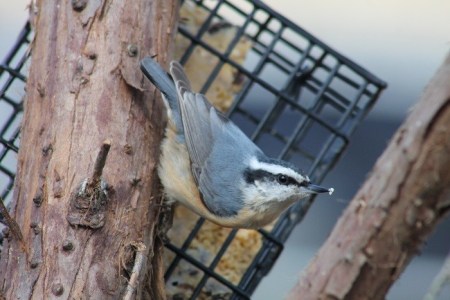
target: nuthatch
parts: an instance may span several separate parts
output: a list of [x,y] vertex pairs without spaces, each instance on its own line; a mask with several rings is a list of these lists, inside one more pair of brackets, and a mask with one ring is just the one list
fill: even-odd
[[328,189],[311,183],[308,177],[293,165],[285,161],[267,157],[234,123],[210,104],[204,95],[192,92],[189,82],[181,65],[174,60],[170,65],[171,79],[158,63],[149,57],[145,57],[141,63],[141,70],[161,92],[167,109],[168,122],[161,148],[160,162],[158,172],[167,200],[179,202],[203,217],[215,223],[226,227],[245,228],[259,228],[270,223],[292,204],[312,194],[318,193],[333,192],[332,188]]

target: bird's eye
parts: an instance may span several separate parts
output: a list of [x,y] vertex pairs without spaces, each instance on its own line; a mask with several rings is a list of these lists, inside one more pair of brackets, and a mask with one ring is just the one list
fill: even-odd
[[286,175],[280,174],[277,177],[278,184],[279,183],[284,185],[288,184],[289,180],[289,179]]

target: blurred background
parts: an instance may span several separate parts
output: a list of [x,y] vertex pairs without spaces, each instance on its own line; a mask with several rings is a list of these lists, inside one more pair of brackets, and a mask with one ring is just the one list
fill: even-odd
[[[420,96],[423,89],[450,50],[450,2],[445,0],[418,1],[358,0],[319,0],[313,1],[265,0],[264,2],[326,43],[387,82],[388,86],[366,120],[358,127],[344,156],[335,168],[324,181],[323,185],[334,187],[335,191],[332,197],[322,196],[317,199],[301,225],[297,227],[287,242],[285,250],[270,273],[262,282],[252,299],[282,299],[297,281],[299,272],[306,266],[332,229],[338,218],[369,173],[376,159],[382,152],[392,135]],[[416,257],[389,293],[387,299],[422,299],[434,277],[440,269],[444,260],[450,249],[450,220],[442,223],[425,246],[420,255]],[[27,5],[29,0],[19,0],[11,1],[1,0],[0,5],[0,60],[5,56],[28,18]],[[450,288],[446,287],[440,299],[450,299]]]

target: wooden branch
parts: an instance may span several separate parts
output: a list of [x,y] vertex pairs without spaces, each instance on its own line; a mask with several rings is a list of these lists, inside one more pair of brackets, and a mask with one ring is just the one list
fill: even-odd
[[[38,1],[32,1],[32,17],[35,37],[31,47],[31,63],[27,84],[17,174],[15,181],[11,215],[17,222],[22,231],[24,241],[30,253],[27,261],[24,253],[12,242],[5,241],[0,262],[0,293],[8,299],[118,299],[124,294],[129,284],[126,275],[129,271],[120,264],[119,254],[124,246],[139,240],[146,246],[142,253],[145,258],[139,270],[134,273],[134,298],[142,299],[157,286],[164,286],[162,272],[155,270],[155,265],[161,270],[160,258],[163,253],[154,251],[159,222],[160,188],[156,170],[159,154],[159,145],[164,131],[163,105],[158,92],[141,73],[139,63],[143,57],[157,54],[158,61],[166,66],[171,57],[179,1],[138,0],[134,1]],[[106,140],[96,160],[99,147],[107,136],[114,142],[106,158],[110,143]],[[161,299],[165,297],[161,290],[154,299]]]
[[421,99],[408,118],[396,133],[385,151],[378,160],[371,174],[354,198],[337,223],[330,236],[302,275],[299,281],[289,294],[289,299],[384,299],[388,290],[414,255],[418,253],[421,245],[436,225],[450,211],[450,54],[426,89]]

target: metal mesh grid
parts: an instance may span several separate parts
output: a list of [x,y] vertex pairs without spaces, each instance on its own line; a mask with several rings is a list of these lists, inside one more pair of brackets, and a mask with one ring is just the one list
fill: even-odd
[[13,184],[17,162],[16,157],[19,145],[19,139],[20,123],[22,118],[24,89],[26,80],[26,64],[28,56],[27,51],[31,36],[30,25],[27,23],[20,33],[16,42],[0,66],[0,196],[7,201],[12,195],[11,191]]
[[[329,47],[258,0],[230,0],[208,1],[195,1],[195,6],[205,17],[197,27],[179,26],[179,36],[186,45],[180,60],[185,66],[193,58],[198,48],[217,59],[209,63],[209,71],[203,75],[206,81],[202,83],[201,92],[208,94],[215,81],[220,80],[221,71],[228,67],[232,70],[239,87],[227,113],[268,155],[283,158],[303,167],[314,182],[320,182],[333,166],[348,144],[350,135],[368,112],[385,86],[384,82]],[[283,248],[283,244],[295,226],[302,220],[314,199],[292,206],[271,228],[257,230],[262,241],[261,246],[237,284],[233,283],[217,271],[218,265],[236,237],[238,230],[231,230],[208,265],[189,253],[193,241],[205,224],[205,220],[199,218],[185,239],[177,245],[173,242],[166,242],[166,248],[173,254],[173,258],[168,264],[165,275],[167,284],[174,284],[173,277],[177,268],[182,264],[190,264],[202,274],[188,297],[192,299],[205,298],[205,286],[210,282],[225,287],[229,292],[223,298],[248,299],[262,278],[270,270]],[[25,79],[24,67],[27,59],[26,49],[31,35],[28,23],[21,33],[16,44],[0,67],[0,192],[3,199],[10,199],[16,164],[15,157],[19,144],[19,123],[22,116],[22,101]],[[218,25],[227,27],[222,19],[236,26],[233,31],[228,31],[228,43],[219,47],[209,39]],[[234,59],[233,52],[238,51],[244,36],[251,46],[243,62]],[[194,4],[192,0],[186,0],[183,5]],[[182,300],[186,296],[177,295]]]

